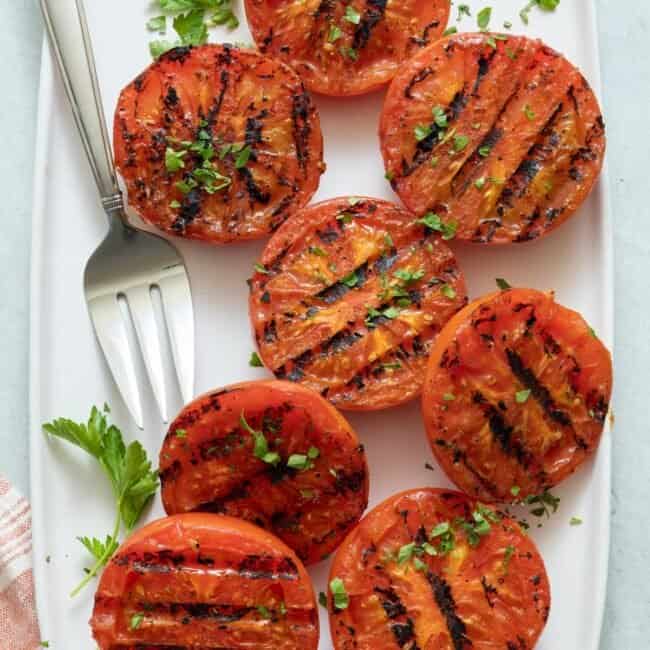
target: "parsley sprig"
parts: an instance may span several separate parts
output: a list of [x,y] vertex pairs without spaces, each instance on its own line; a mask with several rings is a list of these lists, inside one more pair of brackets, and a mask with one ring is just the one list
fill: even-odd
[[535,6],[545,11],[553,11],[560,5],[560,0],[530,0],[520,12],[520,17],[524,24],[529,25],[529,13]]
[[80,448],[97,460],[111,482],[115,500],[116,518],[112,533],[106,536],[105,542],[95,538],[82,537],[78,539],[96,560],[84,579],[70,594],[73,598],[96,576],[99,571],[109,560],[118,547],[118,538],[123,527],[128,535],[134,528],[141,516],[144,509],[157,490],[159,484],[157,471],[153,470],[145,450],[137,440],[126,446],[121,432],[116,426],[108,423],[107,415],[110,409],[105,405],[103,411],[93,406],[87,423],[77,423],[63,417],[43,425],[44,431],[52,436],[62,439]]
[[218,25],[223,25],[233,30],[239,26],[239,21],[233,12],[230,0],[154,0],[153,8],[163,14],[150,19],[147,23],[147,28],[164,36],[167,32],[167,16],[173,17],[172,26],[179,38],[174,41],[163,39],[155,40],[150,43],[150,51],[153,58],[157,58],[174,47],[192,45],[196,46],[206,44],[209,38],[209,28]]

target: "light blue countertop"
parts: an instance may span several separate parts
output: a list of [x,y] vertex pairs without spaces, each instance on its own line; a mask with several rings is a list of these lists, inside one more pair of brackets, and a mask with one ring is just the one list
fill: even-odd
[[[637,650],[650,647],[650,549],[648,538],[650,510],[650,403],[648,386],[650,382],[650,221],[648,214],[650,119],[650,4],[628,0],[597,0],[603,73],[605,113],[608,125],[608,159],[615,230],[616,279],[615,416],[613,459],[612,541],[607,608],[603,633],[602,650]],[[0,357],[4,371],[0,380],[0,470],[26,493],[28,489],[28,320],[31,204],[36,106],[42,32],[34,2],[0,0],[1,47],[0,68],[1,89],[0,114],[0,182],[3,222],[0,240]]]

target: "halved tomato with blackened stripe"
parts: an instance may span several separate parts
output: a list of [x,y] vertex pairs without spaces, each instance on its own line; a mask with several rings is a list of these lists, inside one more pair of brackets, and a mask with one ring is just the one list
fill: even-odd
[[407,211],[388,202],[364,197],[348,197],[329,200],[306,208],[287,221],[270,240],[251,281],[250,316],[262,360],[277,377],[299,383],[320,392],[342,409],[379,409],[405,402],[420,394],[429,348],[442,327],[466,302],[465,282],[452,252],[436,234]]
[[335,408],[318,394],[299,385],[278,381],[252,381],[231,386],[199,397],[184,408],[171,425],[160,453],[160,465],[163,503],[168,514],[196,511],[220,513],[248,520],[273,532],[292,548],[307,565],[320,561],[333,551],[362,515],[368,500],[368,470],[364,450],[351,426]]
[[251,31],[261,51],[289,63],[301,76],[310,90],[334,96],[356,95],[373,91],[391,80],[400,64],[422,48],[436,40],[442,33],[447,23],[450,7],[449,0],[356,0],[344,3],[331,0],[307,0],[303,3],[292,0],[245,0],[246,13]]
[[512,501],[540,493],[568,477],[597,449],[609,407],[612,385],[612,364],[609,352],[578,313],[556,303],[553,294],[529,289],[510,289],[479,298],[456,315],[443,330],[432,349],[422,400],[424,418],[430,443],[438,460],[450,478],[468,494],[487,501]]
[[317,650],[319,634],[318,619],[313,590],[309,577],[299,559],[283,542],[264,530],[244,521],[212,514],[186,514],[161,519],[142,528],[121,546],[103,573],[97,590],[91,623],[93,635],[101,650],[134,650],[144,648],[166,648],[286,650]]
[[583,75],[565,58],[541,42],[523,37],[488,34],[463,34],[443,39],[416,55],[398,71],[386,97],[379,131],[385,166],[392,179],[392,185],[409,209],[420,215],[430,211],[458,223],[457,238],[482,243],[505,243],[527,241],[544,235],[566,221],[585,200],[601,171],[605,150],[605,128],[598,102]]
[[550,606],[550,588],[543,561],[532,540],[523,533],[516,522],[456,492],[424,487],[392,496],[368,513],[339,549],[331,566],[328,605],[335,650],[391,650],[398,647],[411,650],[480,650],[533,648],[546,623]]
[[162,56],[122,91],[115,116],[114,137],[116,164],[126,182],[130,204],[144,220],[173,234],[214,243],[258,238],[270,233],[293,211],[307,203],[317,188],[324,165],[322,159],[322,137],[318,115],[298,76],[287,65],[249,50],[239,50],[227,45],[206,45],[198,48],[184,47],[174,49]]

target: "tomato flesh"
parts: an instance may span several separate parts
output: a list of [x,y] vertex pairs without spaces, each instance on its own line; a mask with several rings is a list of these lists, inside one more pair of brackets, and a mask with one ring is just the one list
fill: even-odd
[[[368,503],[368,471],[364,450],[351,426],[327,401],[312,391],[289,382],[257,381],[243,383],[204,395],[186,406],[171,425],[160,453],[160,464],[163,503],[168,514],[197,511],[219,513],[248,520],[275,533],[308,564],[320,561],[334,550],[346,534],[358,521]],[[256,450],[256,438],[249,429],[264,434],[269,452],[277,455],[265,461]]]
[[369,92],[382,86],[394,76],[400,63],[439,37],[447,24],[450,8],[448,0],[368,0],[355,0],[349,3],[337,3],[330,0],[309,0],[300,3],[293,0],[246,0],[245,5],[249,25],[260,51],[289,63],[301,76],[310,90],[334,96],[356,95]]
[[320,392],[341,409],[380,409],[404,402],[420,394],[429,348],[444,323],[466,303],[465,282],[452,252],[441,239],[402,208],[381,200],[353,197],[328,200],[302,210],[283,225],[269,242],[251,282],[250,315],[261,358],[276,377],[296,382]]
[[[335,650],[391,650],[397,647],[426,650],[490,650],[494,648],[533,648],[545,625],[550,609],[550,589],[543,561],[534,544],[521,530],[517,523],[476,503],[461,493],[424,487],[402,493],[389,498],[367,514],[337,552],[330,573],[330,582],[340,580],[347,595],[347,604],[335,595],[341,592],[340,583],[335,583],[336,591],[329,593],[330,626]],[[477,518],[484,523],[477,529]]]
[[291,212],[307,203],[317,188],[324,165],[322,159],[322,136],[317,112],[297,75],[288,66],[251,51],[236,49],[226,45],[207,45],[197,48],[177,48],[165,54],[122,91],[115,116],[114,137],[116,164],[126,183],[131,205],[145,221],[175,235],[217,243],[262,237],[276,229]]
[[467,493],[483,500],[510,501],[541,493],[566,478],[597,449],[608,411],[612,385],[612,366],[609,352],[580,315],[556,303],[552,294],[529,289],[510,289],[481,298],[469,305],[448,324],[431,353],[422,401],[424,418],[430,443],[436,457],[450,478]]
[[228,517],[209,514],[188,514],[165,518],[145,526],[123,544],[104,571],[95,598],[95,605],[91,622],[94,637],[101,650],[177,647],[196,648],[255,648],[261,650],[295,650],[298,646],[316,650],[319,634],[315,600],[309,577],[296,555],[278,539],[251,524]]
[[421,52],[402,67],[390,87],[382,113],[380,131],[382,154],[394,188],[409,209],[419,215],[431,210],[442,217],[458,222],[457,239],[491,244],[529,241],[546,234],[566,221],[588,196],[601,170],[605,149],[605,128],[598,102],[584,77],[570,62],[541,42],[522,37],[487,34],[463,34],[444,38]]

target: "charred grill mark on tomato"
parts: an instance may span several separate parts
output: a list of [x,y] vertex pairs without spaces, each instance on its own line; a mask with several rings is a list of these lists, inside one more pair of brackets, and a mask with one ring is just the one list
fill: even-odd
[[466,636],[467,629],[465,623],[458,615],[456,606],[451,589],[445,579],[436,574],[429,572],[426,577],[431,586],[436,604],[444,616],[451,639],[453,644],[454,650],[464,650],[472,645],[471,641]]
[[433,231],[426,229],[408,213],[386,202],[355,197],[324,202],[297,214],[278,231],[263,254],[261,262],[267,272],[255,274],[251,281],[250,309],[255,334],[264,363],[280,378],[298,382],[319,392],[335,403],[352,408],[377,408],[411,399],[418,393],[427,352],[441,327],[466,301],[464,280],[452,253]]
[[366,47],[371,36],[373,30],[379,22],[383,20],[386,10],[387,0],[368,0],[367,7],[354,33],[352,45],[353,49],[360,50]]
[[[598,447],[611,393],[612,371],[610,354],[578,314],[555,303],[552,295],[529,289],[509,289],[479,299],[458,316],[434,345],[425,383],[423,412],[431,446],[449,476],[468,492],[489,501],[513,499],[509,489],[516,484],[520,489],[519,498],[541,493],[570,475]],[[501,452],[514,460],[507,463]],[[444,395],[453,395],[453,400],[445,400]]]
[[[218,243],[257,238],[274,231],[292,211],[307,203],[317,187],[324,168],[322,157],[322,136],[317,112],[297,75],[284,64],[251,51],[239,50],[227,46],[208,45],[166,55],[153,64],[140,79],[123,90],[117,108],[114,131],[116,163],[126,182],[131,204],[144,220],[176,235]],[[168,165],[166,153],[171,150],[179,155],[180,164]],[[245,155],[240,154],[244,146],[251,148]]]
[[[497,41],[494,49],[482,34],[452,35],[417,56],[398,74],[385,102],[380,129],[385,166],[393,177],[391,183],[406,205],[418,215],[431,210],[459,221],[458,238],[479,243],[504,243],[529,241],[543,235],[567,220],[587,197],[601,169],[605,148],[604,125],[596,98],[579,71],[558,54],[538,41],[509,36]],[[431,121],[429,110],[446,106],[447,125]],[[414,137],[416,126],[426,124],[427,135],[420,139]],[[431,69],[435,73],[419,78],[422,70]],[[417,96],[411,93],[414,82],[419,84]],[[458,135],[464,143],[456,150]],[[447,106],[449,96],[455,99]]]
[[[163,504],[168,514],[183,512],[207,512],[241,518],[273,532],[292,548],[303,561],[313,564],[332,551],[358,520],[368,502],[368,478],[365,452],[347,422],[321,397],[303,388],[275,381],[241,383],[219,398],[220,410],[203,408],[213,397],[209,394],[190,403],[172,424],[160,454]],[[265,437],[267,450],[276,457],[267,463],[258,453],[259,436]],[[174,435],[180,421],[187,424],[182,436]]]

